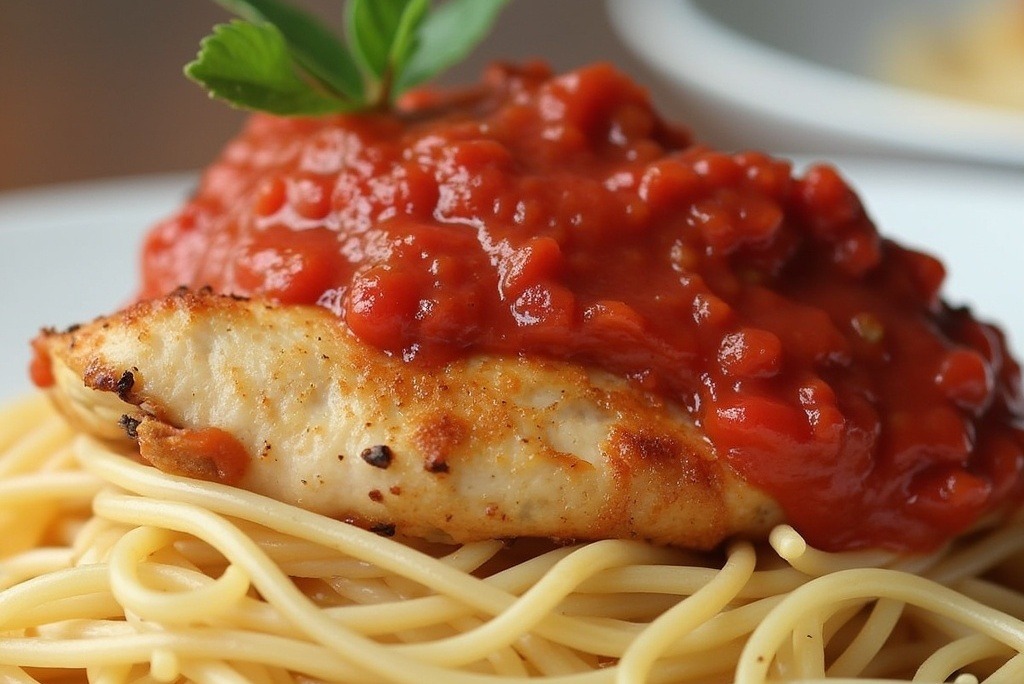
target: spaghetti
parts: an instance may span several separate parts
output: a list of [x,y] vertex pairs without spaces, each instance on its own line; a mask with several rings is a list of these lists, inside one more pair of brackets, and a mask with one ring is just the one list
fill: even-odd
[[392,539],[233,487],[169,476],[73,433],[39,394],[3,409],[0,425],[0,681],[176,682],[495,682],[543,678],[552,682],[693,682],[906,679],[917,681],[1013,682],[1024,672],[1024,587],[1014,581],[1024,564],[1024,522],[1013,522],[927,556],[902,557],[888,552],[825,553],[809,547],[790,527],[777,527],[766,546],[736,540],[721,554],[697,554],[626,541],[607,541],[557,548],[489,541],[448,548]]

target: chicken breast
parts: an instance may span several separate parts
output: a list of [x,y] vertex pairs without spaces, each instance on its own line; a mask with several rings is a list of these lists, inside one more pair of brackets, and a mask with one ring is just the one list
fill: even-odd
[[742,482],[718,457],[684,409],[644,393],[619,377],[571,364],[534,358],[477,355],[435,367],[407,362],[360,343],[331,312],[313,306],[283,306],[210,294],[180,292],[61,333],[45,331],[34,344],[55,378],[51,391],[62,411],[90,432],[105,439],[136,440],[141,457],[164,471],[225,482],[329,516],[346,519],[383,533],[462,542],[486,538],[543,537],[562,539],[637,538],[694,548],[709,548],[731,535],[761,535],[782,518],[778,506],[767,496]]

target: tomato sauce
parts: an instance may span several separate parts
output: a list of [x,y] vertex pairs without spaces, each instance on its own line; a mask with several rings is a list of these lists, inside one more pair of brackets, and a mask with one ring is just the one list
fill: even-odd
[[654,113],[646,92],[609,66],[597,65],[556,77],[540,64],[519,68],[495,67],[479,89],[452,97],[416,95],[398,113],[288,120],[258,115],[206,173],[196,195],[179,214],[153,229],[145,245],[142,297],[159,296],[181,285],[328,307],[360,340],[414,363],[435,363],[468,353],[533,354],[602,367],[688,408],[722,457],[747,481],[771,494],[810,543],[833,550],[874,546],[916,550],[931,549],[1021,499],[1024,459],[1024,407],[1019,370],[998,331],[938,296],[945,271],[935,259],[881,239],[858,198],[833,168],[818,165],[797,176],[787,161],[754,152],[727,154],[704,147]]

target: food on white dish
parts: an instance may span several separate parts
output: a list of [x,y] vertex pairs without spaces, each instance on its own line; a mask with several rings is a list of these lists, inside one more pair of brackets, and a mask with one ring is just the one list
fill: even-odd
[[[964,670],[1012,678],[1021,652],[1019,620],[999,607],[1024,601],[1014,573],[1024,541],[1016,515],[1024,490],[1024,404],[1020,371],[999,330],[941,298],[942,264],[881,237],[854,192],[829,165],[794,174],[789,162],[758,152],[726,153],[707,148],[655,112],[644,90],[608,64],[555,75],[544,65],[496,66],[479,86],[447,93],[412,92],[396,102],[389,88],[425,72],[416,46],[437,45],[438,24],[422,18],[423,3],[353,4],[351,17],[364,68],[380,77],[360,89],[293,44],[311,33],[306,19],[268,0],[231,3],[261,21],[220,27],[190,72],[223,97],[276,112],[256,115],[209,169],[186,206],[147,235],[138,302],[65,331],[45,330],[35,339],[31,375],[74,429],[37,395],[5,410],[0,437],[0,675],[16,681],[487,681],[544,677],[581,682],[756,682],[831,677],[909,677],[941,682]],[[256,63],[239,62],[238,45],[263,45]],[[260,79],[232,81],[240,66],[263,68]],[[501,3],[451,3],[468,16]],[[390,48],[371,49],[390,25]]]
[[966,101],[1024,111],[1024,4],[1018,0],[1008,0],[963,9],[948,25],[903,27],[885,43],[880,70],[887,79],[898,84]]

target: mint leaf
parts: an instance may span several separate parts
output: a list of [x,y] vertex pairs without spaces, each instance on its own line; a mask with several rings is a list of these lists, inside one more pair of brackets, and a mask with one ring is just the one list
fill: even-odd
[[386,106],[391,98],[395,78],[411,54],[416,44],[416,33],[430,6],[429,0],[350,0],[347,26],[349,38],[356,55],[370,74],[376,77],[370,86],[374,91],[369,94],[368,100],[379,106]]
[[412,0],[403,13],[391,47],[391,57],[392,79],[403,70],[419,43],[418,35],[422,24],[430,8],[430,0]]
[[348,7],[347,27],[349,39],[357,57],[370,72],[379,78],[390,68],[391,48],[404,13],[411,0],[350,0]]
[[288,0],[214,0],[218,4],[246,20],[216,26],[212,35],[203,40],[196,60],[185,67],[187,76],[209,89],[211,96],[227,101],[234,106],[285,115],[312,115],[386,108],[401,91],[425,81],[462,59],[485,35],[508,0],[447,0],[431,15],[431,0],[350,0],[346,25],[351,46],[347,46],[314,16],[288,4]]
[[508,0],[449,0],[424,19],[418,31],[417,44],[401,72],[397,77],[395,91],[400,92],[426,81],[463,59],[486,35]]
[[364,81],[355,60],[347,48],[318,18],[280,0],[215,0],[219,5],[242,18],[254,23],[269,22],[279,30],[286,40],[294,59],[313,76],[338,94],[352,100],[362,100],[364,96]]
[[215,26],[213,34],[203,40],[196,60],[187,65],[185,72],[187,76],[206,87],[212,96],[226,101],[236,107],[259,110],[283,115],[304,114],[319,114],[350,110],[359,104],[316,89],[298,75],[284,36],[274,25],[267,23],[253,24],[235,20],[230,23]]

